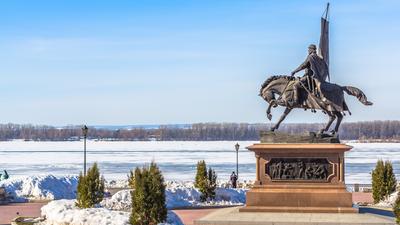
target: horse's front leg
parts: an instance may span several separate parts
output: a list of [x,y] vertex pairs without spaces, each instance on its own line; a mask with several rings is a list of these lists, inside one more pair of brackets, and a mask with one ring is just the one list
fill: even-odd
[[279,128],[280,124],[286,117],[290,112],[293,109],[291,108],[287,107],[277,123],[271,128],[271,131],[273,131]]
[[273,104],[269,104],[269,105],[266,111],[267,117],[270,121],[272,118],[271,109],[273,106]]

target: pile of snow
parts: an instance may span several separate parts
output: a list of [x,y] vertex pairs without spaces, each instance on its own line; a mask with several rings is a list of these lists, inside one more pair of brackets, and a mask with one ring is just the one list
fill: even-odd
[[131,199],[131,195],[130,190],[121,190],[116,193],[110,198],[106,198],[99,204],[102,206],[109,209],[115,210],[130,211],[131,207],[131,203],[132,203]]
[[388,196],[388,197],[376,204],[374,205],[376,206],[388,208],[393,208],[394,205],[397,198],[399,194],[399,191],[397,191],[393,193]]
[[[192,182],[183,183],[175,182],[168,182],[166,189],[166,204],[168,209],[183,208],[190,207],[213,206],[218,206],[241,205],[245,203],[245,196],[247,189],[218,188],[216,190],[216,198],[213,200],[205,202],[201,202],[200,199],[201,194],[198,189],[194,188]],[[118,210],[129,211],[131,206],[131,195],[130,190],[121,190],[113,195],[111,198],[107,198],[102,201],[100,205],[106,208],[114,210]]]
[[128,224],[129,220],[129,213],[120,211],[114,211],[104,208],[96,208],[80,209],[75,206],[75,200],[57,200],[49,203],[41,208],[41,215],[47,219],[41,224],[70,224],[68,225],[95,224],[99,225],[102,224],[106,224],[123,225]]
[[216,196],[214,200],[203,202],[200,201],[201,192],[195,187],[193,182],[170,182],[172,181],[166,183],[166,193],[167,207],[170,208],[199,207],[197,206],[220,206],[237,205],[241,205],[245,203],[245,194],[248,189],[246,188],[228,188],[225,182],[219,182],[216,191]]
[[[38,224],[41,225],[66,224],[71,225],[90,225],[94,224],[99,225],[107,225],[111,224],[116,225],[125,225],[129,224],[129,219],[130,213],[128,212],[110,210],[105,208],[100,207],[96,208],[80,209],[75,206],[75,200],[57,200],[49,203],[41,208],[42,217],[46,218],[46,220]],[[167,223],[164,223],[165,225],[170,224],[179,225],[183,225],[181,221],[177,215],[171,211],[168,211]]]
[[166,194],[167,208],[171,209],[174,208],[197,207],[204,206],[220,206],[237,205],[241,205],[245,203],[245,194],[247,190],[238,188],[239,189],[227,188],[216,188],[216,195],[215,199],[205,202],[200,201],[201,192],[197,189],[193,187],[178,186],[174,188],[166,188]]
[[[237,186],[239,188],[244,188],[248,189],[252,187],[254,184],[254,180],[244,180],[242,181],[238,181]],[[230,188],[231,187],[231,183],[229,181],[223,180],[217,180],[217,187],[228,188]]]
[[129,186],[128,179],[118,179],[116,180],[105,180],[105,187],[108,188],[129,188]]
[[4,187],[10,200],[14,202],[24,202],[29,199],[40,200],[71,199],[76,199],[76,192],[78,181],[78,177],[74,176],[70,176],[56,177],[52,175],[47,175],[45,176],[31,176],[27,177],[11,178],[6,180],[0,181],[0,187]]

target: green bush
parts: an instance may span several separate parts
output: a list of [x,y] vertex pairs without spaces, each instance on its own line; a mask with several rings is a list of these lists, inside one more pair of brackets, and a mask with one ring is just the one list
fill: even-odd
[[134,189],[135,187],[135,171],[133,170],[132,169],[128,175],[128,184],[130,188]]
[[383,198],[385,192],[384,187],[384,180],[385,168],[383,160],[378,160],[374,170],[372,172],[372,188],[374,203],[376,203],[380,202]]
[[132,212],[130,216],[130,224],[139,225],[155,225],[159,223],[165,222],[167,218],[167,209],[165,203],[165,190],[164,179],[161,172],[157,166],[153,161],[149,167],[136,168],[134,174],[134,190],[132,194]]
[[100,173],[96,163],[94,163],[92,167],[88,169],[86,176],[82,176],[82,172],[79,176],[77,191],[77,200],[76,205],[80,208],[88,208],[92,207],[96,204],[100,203],[103,199],[104,195],[104,178],[100,176]]
[[208,188],[207,186],[208,192],[208,197],[212,199],[215,199],[216,194],[215,192],[217,185],[216,180],[217,182],[217,176],[215,171],[210,167],[208,171]]
[[195,187],[200,189],[203,186],[205,186],[205,182],[207,178],[207,171],[206,164],[204,160],[202,160],[197,163],[197,169],[194,186]]
[[393,210],[393,211],[395,215],[397,224],[400,224],[400,192],[399,190],[397,197],[397,198],[394,205]]
[[199,189],[200,192],[202,193],[200,197],[200,200],[204,202],[205,201],[210,198],[210,199],[214,199],[215,197],[215,192],[217,184],[216,185],[217,176],[215,172],[212,168],[209,168],[207,172],[207,167],[205,162],[206,161],[202,160],[197,163],[197,172],[196,174],[194,186]]
[[393,167],[391,162],[389,161],[383,162],[383,160],[378,160],[375,168],[372,172],[372,187],[374,203],[377,203],[384,199],[384,198],[388,196],[396,190],[396,181],[397,183],[395,176],[393,172]]
[[385,164],[385,177],[384,175],[385,181],[385,197],[396,191],[396,187],[397,181],[395,175],[393,171],[393,167],[391,162],[390,161],[386,161]]
[[202,201],[206,201],[207,197],[208,188],[207,187],[207,179],[208,181],[207,173],[207,169],[206,164],[204,160],[202,160],[197,163],[197,171],[195,179],[194,187],[198,189],[203,194],[200,196],[200,200]]

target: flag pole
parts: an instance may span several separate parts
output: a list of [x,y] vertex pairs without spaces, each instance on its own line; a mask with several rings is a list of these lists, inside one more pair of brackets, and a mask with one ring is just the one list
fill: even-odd
[[328,1],[326,8],[325,13],[324,11],[325,16],[325,20],[327,20],[328,16],[330,3]]

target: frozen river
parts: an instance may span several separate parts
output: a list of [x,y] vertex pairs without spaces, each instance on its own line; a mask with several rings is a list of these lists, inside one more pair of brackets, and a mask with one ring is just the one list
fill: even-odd
[[[208,165],[215,169],[220,179],[228,179],[230,173],[236,169],[236,154],[234,149],[235,141],[188,142],[122,142],[88,141],[87,146],[87,159],[88,163],[98,162],[102,174],[108,179],[124,179],[130,170],[153,160],[158,164],[167,180],[193,180],[197,161],[204,159]],[[35,142],[11,141],[9,142],[0,142],[0,171],[6,168],[11,176],[33,175],[44,174],[64,175],[73,174],[77,175],[83,168],[83,142]],[[355,148],[346,154],[346,183],[370,183],[370,173],[378,159],[391,160],[394,165],[395,173],[400,176],[400,143],[348,143]],[[239,141],[240,146],[239,155],[239,179],[254,180],[255,176],[255,155],[244,148],[250,145],[255,141]]]

